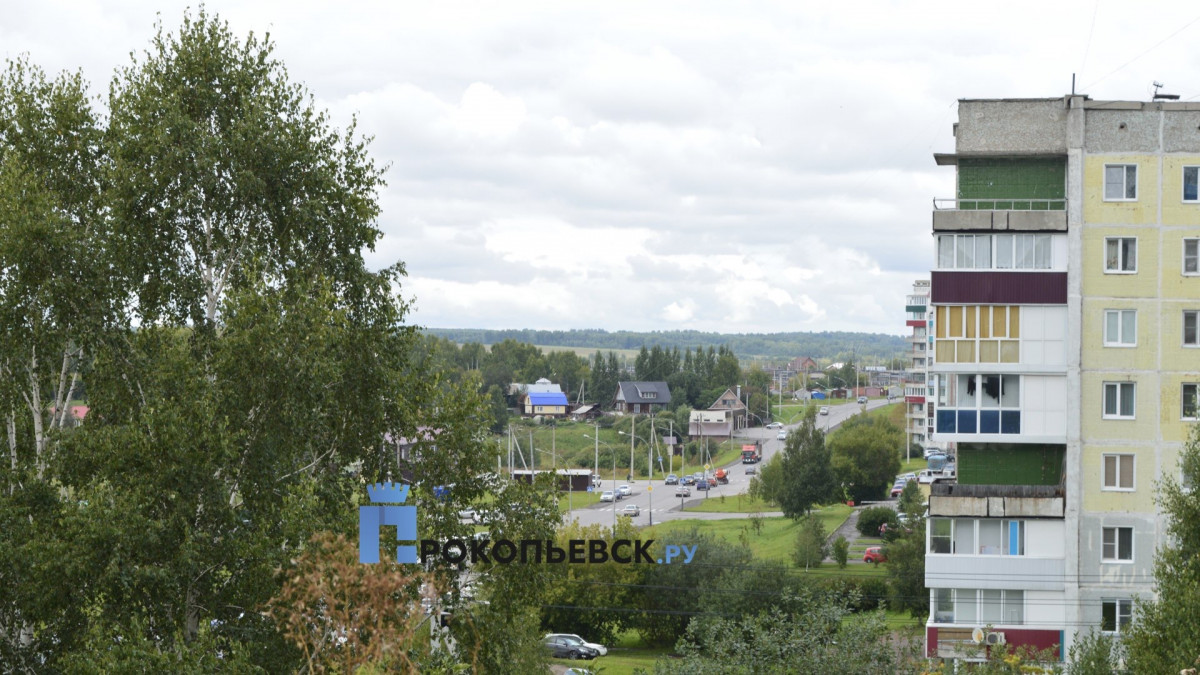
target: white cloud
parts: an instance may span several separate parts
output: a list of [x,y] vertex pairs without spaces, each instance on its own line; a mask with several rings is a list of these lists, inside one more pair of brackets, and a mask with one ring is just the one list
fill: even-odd
[[[720,331],[851,330],[904,333],[903,299],[914,279],[927,275],[932,257],[930,199],[954,194],[954,170],[933,165],[931,153],[951,150],[957,98],[1062,96],[1077,72],[1078,88],[1097,98],[1147,99],[1155,78],[1186,99],[1200,97],[1194,49],[1200,23],[1162,40],[1195,18],[1187,4],[1154,3],[1133,14],[1112,6],[1020,2],[998,6],[945,1],[918,5],[871,0],[851,5],[832,3],[429,3],[350,0],[336,7],[310,0],[241,2],[209,0],[207,10],[228,20],[236,34],[270,32],[293,80],[306,86],[341,127],[357,114],[360,131],[373,136],[372,156],[391,167],[381,199],[383,237],[367,260],[376,267],[404,261],[410,274],[403,291],[416,297],[415,320],[433,326],[658,329],[678,327]],[[190,0],[72,2],[52,0],[14,5],[0,25],[0,40],[10,58],[25,51],[49,72],[82,69],[100,94],[115,68],[148,46],[157,12],[173,31]]]

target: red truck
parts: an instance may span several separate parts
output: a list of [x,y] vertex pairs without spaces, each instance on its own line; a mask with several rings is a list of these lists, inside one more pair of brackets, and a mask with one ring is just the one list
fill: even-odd
[[717,469],[714,474],[714,479],[720,484],[728,484],[729,480],[726,471],[723,469]]
[[760,462],[762,458],[762,454],[761,441],[755,441],[754,444],[744,444],[742,447],[742,464],[751,464]]

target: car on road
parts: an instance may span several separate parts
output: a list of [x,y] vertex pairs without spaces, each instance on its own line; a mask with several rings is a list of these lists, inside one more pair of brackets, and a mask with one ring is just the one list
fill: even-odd
[[575,640],[596,651],[602,656],[607,655],[607,649],[604,645],[587,641],[577,634],[547,634],[546,638],[562,637]]
[[882,547],[876,547],[867,547],[863,556],[863,563],[874,563],[876,564],[888,561]]
[[632,495],[632,489],[630,485],[626,484],[622,484],[617,487],[616,491],[620,499],[621,498]]
[[634,504],[629,504],[622,508],[619,514],[631,517],[636,517],[640,515],[640,507]]
[[600,499],[601,502],[612,502],[616,500],[615,492],[611,490],[607,490],[602,492]]
[[553,635],[543,639],[542,644],[550,653],[553,658],[584,659],[594,659],[599,656],[598,651],[584,644],[581,640],[569,638],[562,635]]
[[687,486],[688,485],[695,485],[695,478],[691,475],[685,475],[680,478],[679,483],[681,485]]
[[859,396],[857,400],[858,405],[859,404],[863,404],[864,405],[868,403],[868,397],[866,396]]
[[664,481],[664,484],[669,485],[673,485],[678,484],[679,480],[678,476],[676,474],[672,473],[667,475]]
[[704,472],[697,472],[693,474],[693,478],[697,483],[701,480],[705,480],[707,477]]
[[710,488],[710,484],[706,479],[701,479],[696,482],[696,489],[699,491],[708,491]]
[[777,440],[786,440],[788,435],[787,431],[783,429],[782,429],[778,432],[777,436]]
[[906,486],[908,481],[897,481],[893,486],[890,493],[891,497],[895,498],[900,496]]
[[780,422],[772,422],[764,426],[768,429],[780,429],[784,428],[784,424]]
[[828,415],[830,410],[828,406],[821,406],[819,409],[819,414],[822,415]]
[[745,472],[746,475],[756,475],[756,467],[753,465],[751,465],[746,467]]
[[461,520],[469,520],[475,523],[480,522],[480,516],[474,507],[467,507],[462,509],[458,513],[458,515]]
[[678,485],[675,491],[675,496],[681,498],[686,497],[690,497],[691,492],[689,488],[685,485]]

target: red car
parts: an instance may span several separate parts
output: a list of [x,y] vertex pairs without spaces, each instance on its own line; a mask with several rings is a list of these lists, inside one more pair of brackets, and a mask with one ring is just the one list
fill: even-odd
[[866,563],[876,563],[876,564],[887,561],[886,556],[883,551],[882,547],[869,547],[864,551],[863,562]]

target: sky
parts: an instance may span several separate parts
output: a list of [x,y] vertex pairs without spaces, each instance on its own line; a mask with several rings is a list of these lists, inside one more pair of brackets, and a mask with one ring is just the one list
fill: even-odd
[[[399,292],[415,304],[409,321],[425,327],[715,331],[745,333],[839,330],[903,335],[905,296],[932,266],[931,200],[954,195],[954,167],[936,167],[931,154],[952,151],[958,99],[1059,97],[1075,89],[1096,99],[1150,100],[1156,80],[1184,100],[1200,100],[1200,6],[1194,3],[1040,2],[535,2],[328,2],[255,0],[206,3],[238,35],[269,33],[292,81],[305,86],[341,129],[355,116],[377,162],[388,166],[379,226],[384,236],[366,258],[376,269],[403,261],[409,273]],[[115,69],[148,47],[159,18],[169,31],[178,28],[189,2],[7,2],[0,18],[0,47],[8,60],[24,53],[49,73],[80,70],[102,96]]]

